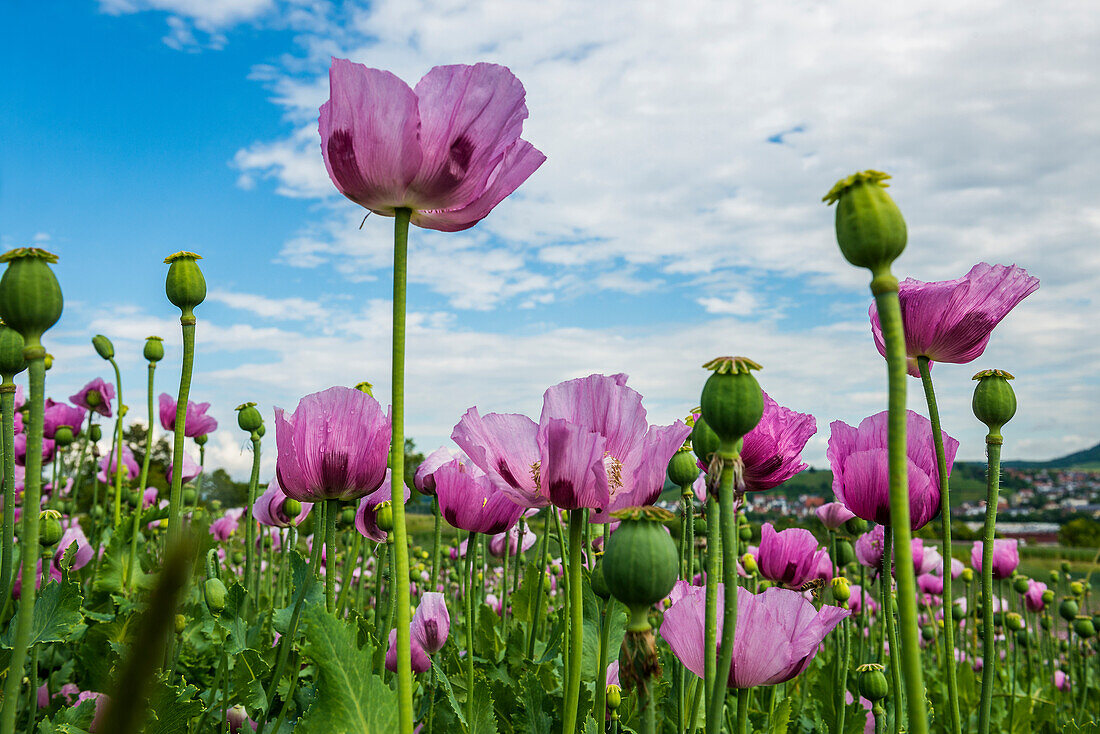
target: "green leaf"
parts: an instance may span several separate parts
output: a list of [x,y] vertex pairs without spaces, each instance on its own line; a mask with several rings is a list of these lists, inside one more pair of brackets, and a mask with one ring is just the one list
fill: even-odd
[[488,685],[481,684],[475,679],[473,704],[469,724],[469,734],[498,734],[493,703]]
[[217,624],[227,632],[227,638],[225,642],[227,654],[231,656],[236,655],[248,647],[248,623],[244,616],[247,597],[247,593],[244,588],[239,582],[235,582],[229,589],[226,595],[226,606],[217,618]]
[[287,607],[275,611],[273,617],[273,623],[276,630],[281,634],[286,634],[292,615],[294,604],[309,585],[310,589],[306,602],[313,604],[323,603],[323,586],[312,579],[308,560],[297,551],[293,549],[290,553],[290,563],[292,570],[294,591]]
[[[49,581],[35,600],[33,615],[31,645],[49,642],[65,642],[79,628],[83,627],[83,616],[81,612],[82,597],[79,586],[74,580],[64,583]],[[0,639],[0,645],[6,648],[12,648],[16,618],[14,615],[11,622]]]
[[398,729],[398,710],[397,693],[372,674],[372,648],[355,646],[355,630],[326,612],[319,604],[307,604],[302,616],[306,624],[304,654],[313,660],[317,668],[316,698],[295,731],[301,734],[387,734]]
[[476,616],[476,621],[474,629],[474,646],[475,654],[496,664],[501,662],[504,649],[504,644],[498,627],[500,619],[489,605],[483,603]]
[[60,709],[52,719],[46,719],[39,723],[38,730],[39,734],[88,734],[88,729],[91,725],[95,712],[97,702],[93,699],[88,699],[75,706]]
[[533,563],[527,563],[524,571],[519,589],[512,595],[510,600],[514,619],[527,623],[531,623],[537,613],[534,607],[540,578],[539,568]]
[[520,705],[516,711],[516,730],[528,734],[551,734],[552,718],[546,710],[547,700],[546,694],[536,674],[529,669],[523,675],[519,689],[520,697]]
[[[582,681],[595,681],[598,673],[600,630],[602,619],[596,598],[590,587],[587,579],[585,579],[583,591],[584,605],[582,664]],[[603,606],[611,616],[607,661],[609,664],[617,659],[624,637],[628,616],[626,606],[610,597]]]
[[[130,554],[129,529],[132,524],[132,516],[125,519],[121,525],[112,532],[102,557],[100,567],[95,579],[94,591],[122,594],[126,590],[124,584],[130,564]],[[138,588],[145,588],[151,584],[151,578],[141,569],[140,552],[135,558],[133,581]]]
[[260,653],[252,649],[245,649],[234,656],[232,669],[233,691],[240,699],[248,710],[266,710],[268,703],[264,688],[263,681],[270,670],[270,666]]
[[787,734],[792,708],[792,697],[785,697],[776,707],[771,719],[771,725],[770,730],[771,734]]
[[188,734],[190,720],[204,711],[203,703],[194,697],[198,689],[192,685],[186,685],[178,688],[158,679],[150,697],[151,714],[142,734]]

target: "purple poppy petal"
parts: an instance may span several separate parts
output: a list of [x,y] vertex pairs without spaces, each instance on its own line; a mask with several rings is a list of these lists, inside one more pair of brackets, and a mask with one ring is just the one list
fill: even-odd
[[610,498],[607,472],[604,465],[606,440],[604,436],[562,419],[555,418],[547,421],[540,427],[539,440],[541,451],[541,484],[543,493],[557,507],[568,510],[606,507]]
[[523,415],[489,413],[482,417],[475,406],[469,409],[453,430],[451,437],[477,467],[487,474],[496,486],[518,503],[528,507],[547,505],[547,500],[539,494],[532,472],[539,460],[539,447],[536,439],[538,427],[531,419]]

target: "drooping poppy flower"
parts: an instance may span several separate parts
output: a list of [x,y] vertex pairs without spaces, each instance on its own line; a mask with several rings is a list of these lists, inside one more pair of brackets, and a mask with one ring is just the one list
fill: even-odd
[[506,531],[491,536],[489,543],[489,551],[494,557],[502,558],[506,555],[514,557],[520,552],[524,552],[533,547],[537,539],[534,533],[528,529],[522,535],[522,547],[520,547],[520,536],[518,525],[514,525]]
[[225,511],[222,517],[215,520],[210,524],[209,529],[210,534],[220,541],[227,541],[235,533],[239,526],[241,518],[245,512],[244,508],[234,508]]
[[422,597],[411,622],[411,636],[428,655],[438,652],[445,644],[449,634],[450,626],[450,618],[443,593],[434,592],[425,592]]
[[552,505],[567,510],[591,508],[591,522],[606,523],[615,509],[652,504],[662,491],[668,461],[690,433],[690,428],[680,421],[667,426],[649,426],[641,395],[626,386],[626,375],[594,375],[561,383],[546,390],[539,424],[522,415],[481,414],[473,407],[463,417],[452,433],[452,438],[495,485],[525,507]]
[[815,514],[825,527],[830,530],[835,530],[839,528],[850,519],[856,516],[849,509],[839,502],[830,502],[819,507],[815,510]]
[[[992,564],[992,574],[994,580],[1008,579],[1019,565],[1020,561],[1018,549],[1018,541],[1014,539],[994,539],[993,543]],[[983,541],[974,541],[971,556],[971,565],[976,573],[981,574],[983,566]]]
[[107,418],[113,417],[111,404],[115,397],[115,390],[113,385],[98,377],[88,383],[75,394],[69,397],[70,402],[87,410],[93,411]]
[[253,505],[253,517],[261,524],[272,527],[283,528],[300,524],[309,513],[312,507],[312,503],[305,502],[301,503],[301,511],[295,516],[288,515],[285,510],[285,503],[289,499],[279,485],[277,479],[272,479],[265,490]]
[[411,208],[411,223],[439,231],[459,231],[473,226],[516,189],[546,160],[544,155],[520,137],[527,112],[524,87],[506,67],[487,63],[433,67],[413,90],[393,73],[334,58],[329,72],[330,98],[320,109],[319,128],[323,158],[331,180],[344,196],[378,215],[393,216],[396,208]]
[[[909,278],[900,282],[898,293],[901,308],[909,372],[914,377],[920,377],[916,358],[923,355],[933,362],[966,363],[973,361],[983,353],[994,327],[1020,302],[1039,287],[1039,280],[1020,267],[978,263],[964,277],[948,281],[924,282]],[[876,306],[873,302],[869,312],[875,343],[880,353],[885,357],[885,348]]]
[[[188,401],[186,410],[184,435],[191,438],[212,433],[217,429],[218,423],[213,417],[206,415],[211,403],[197,403]],[[177,401],[166,393],[161,393],[159,397],[159,414],[161,425],[165,430],[174,431],[177,411]]]
[[80,407],[48,400],[44,413],[43,434],[46,439],[54,439],[58,427],[63,425],[71,427],[74,437],[81,429],[85,420],[86,410]]
[[374,398],[356,389],[337,386],[302,398],[293,414],[287,418],[283,409],[275,408],[276,441],[278,450],[276,477],[286,495],[307,503],[328,499],[355,500],[374,492],[385,479],[390,443],[390,417]]
[[[385,542],[387,533],[377,527],[377,508],[382,502],[392,501],[392,491],[391,486],[392,472],[386,468],[383,482],[375,491],[361,499],[358,505],[355,517],[355,527],[361,535],[377,542]],[[407,503],[412,494],[406,484],[404,488],[403,501]]]
[[[734,637],[732,665],[728,675],[729,687],[741,689],[781,683],[792,679],[808,668],[824,639],[850,612],[839,607],[825,605],[819,610],[796,591],[772,587],[757,595],[739,586],[737,624]],[[682,664],[701,679],[705,674],[705,588],[689,585],[681,579],[670,596],[672,603],[664,614],[660,632]],[[718,583],[718,633],[721,637],[723,599],[722,584]]]
[[815,577],[823,562],[829,565],[828,575],[831,576],[831,566],[826,551],[820,549],[817,541],[809,530],[801,528],[790,528],[777,533],[771,523],[764,523],[761,527],[761,541],[755,557],[761,574],[764,578],[791,587],[796,587]]
[[434,473],[437,496],[442,517],[454,527],[473,532],[488,534],[502,533],[515,525],[524,508],[516,503],[491,481],[489,477],[476,466],[456,459],[441,466]]
[[[888,412],[884,411],[864,419],[857,428],[840,421],[832,422],[827,452],[833,474],[833,491],[838,500],[859,517],[882,525],[890,523],[889,482],[887,448]],[[937,463],[933,447],[931,423],[928,419],[912,411],[907,412],[907,451],[911,530],[918,530],[939,514],[941,500]],[[942,432],[947,469],[949,474],[959,445],[958,441]]]

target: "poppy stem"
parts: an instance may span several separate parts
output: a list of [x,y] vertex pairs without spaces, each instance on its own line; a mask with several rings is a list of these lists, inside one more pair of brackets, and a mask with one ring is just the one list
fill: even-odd
[[124,408],[122,397],[121,375],[117,362],[113,358],[109,360],[115,372],[117,393],[116,397],[117,407],[116,432],[117,436],[116,443],[114,488],[115,486],[114,503],[114,522],[113,527],[117,528],[121,522],[122,469],[123,426]]
[[0,390],[0,411],[2,411],[3,471],[4,498],[3,503],[3,532],[0,550],[4,554],[0,563],[0,592],[5,600],[11,598],[12,571],[14,550],[15,467],[14,462],[14,403],[16,386],[11,378],[5,375]]
[[441,560],[441,515],[439,505],[438,497],[433,495],[432,500],[432,511],[434,523],[433,532],[433,542],[430,591],[436,591],[438,583],[438,576]]
[[395,210],[392,342],[391,433],[391,496],[393,520],[395,580],[395,590],[397,642],[397,667],[399,730],[401,734],[413,734],[413,718],[410,623],[409,563],[404,498],[405,475],[404,464],[404,388],[407,257],[408,234],[411,212],[409,208],[402,207]]
[[979,734],[988,734],[990,730],[990,719],[995,670],[993,602],[993,553],[995,526],[999,493],[1000,461],[1002,437],[991,432],[986,436],[987,454],[987,483],[986,512],[983,536],[981,577],[983,645],[983,659],[982,682],[979,713]]
[[[903,706],[903,699],[900,652],[897,637],[895,616],[893,610],[897,602],[893,587],[893,581],[891,573],[891,555],[893,528],[887,524],[884,528],[884,549],[882,574],[883,592],[883,616],[885,621],[884,644],[889,646],[889,668],[891,676],[894,715],[890,723],[891,733],[896,734],[900,732]],[[906,551],[907,555],[902,556],[906,561],[910,561],[910,551]],[[895,565],[899,568],[902,564],[895,561]]]
[[253,505],[255,504],[259,480],[261,453],[261,437],[255,432],[251,432],[252,455],[252,465],[247,497],[246,514],[246,536],[244,586],[250,596],[254,596],[258,604],[258,589],[254,589],[253,578],[257,572],[256,551],[256,525],[253,515]]
[[708,489],[706,505],[706,521],[707,525],[705,597],[704,648],[705,653],[704,672],[705,689],[704,693],[706,734],[717,734],[721,721],[721,713],[712,711],[712,697],[716,684],[717,661],[718,656],[717,619],[717,604],[719,565],[718,497]]
[[[898,559],[910,558],[911,552],[910,500],[908,482],[906,385],[907,373],[906,347],[898,291],[898,281],[887,269],[875,273],[871,286],[880,318],[888,365],[888,446],[891,526],[894,530],[894,556]],[[927,734],[928,728],[920,653],[914,571],[912,562],[905,563],[898,561],[896,572],[900,635],[900,659],[907,699],[910,703],[909,734]]]
[[[340,511],[338,499],[326,499],[325,504],[325,537],[324,541],[326,548],[325,560],[326,564],[326,577],[325,581],[326,599],[326,609],[329,614],[333,614],[335,610],[335,562],[337,553],[336,546],[336,518]],[[319,538],[314,542],[320,542]]]
[[183,354],[180,384],[177,396],[176,411],[173,433],[172,475],[169,503],[168,528],[166,538],[166,547],[178,541],[181,528],[181,505],[183,478],[183,463],[185,436],[186,412],[194,361],[196,317],[192,314],[181,316],[181,324],[183,343]]
[[583,652],[583,633],[582,558],[581,554],[584,524],[584,509],[576,509],[569,512],[568,581],[569,639],[569,654],[565,684],[565,703],[562,734],[572,734],[575,730],[578,711],[581,679],[581,660]]
[[949,718],[953,734],[962,734],[961,719],[957,683],[954,638],[955,622],[949,615],[953,602],[951,565],[952,549],[951,511],[949,481],[937,401],[930,373],[930,359],[922,354],[917,360],[928,408],[936,457],[941,497],[941,530],[942,536],[941,553],[944,565],[942,577],[944,585],[942,597],[945,609],[944,642],[944,670],[947,683],[949,706]]
[[472,722],[474,678],[474,665],[473,661],[474,651],[474,622],[475,616],[474,593],[474,587],[476,583],[476,562],[477,534],[471,531],[467,543],[466,563],[467,567],[467,587],[465,596],[466,610],[466,679],[467,687],[466,714],[467,722]]
[[147,481],[152,449],[152,438],[154,415],[154,375],[156,362],[150,361],[148,365],[147,398],[148,421],[145,442],[145,450],[143,458],[141,471],[137,486],[139,498],[135,508],[134,525],[131,543],[129,561],[126,571],[132,592],[136,575],[133,570],[135,566],[137,555],[137,541],[141,518],[144,508],[144,491]]
[[[744,688],[737,691],[737,730],[738,734],[748,734],[748,711],[749,697],[752,689]],[[842,727],[837,730],[842,731]]]
[[737,593],[738,589],[737,564],[738,546],[737,509],[740,503],[739,497],[735,500],[734,474],[739,471],[738,466],[740,459],[735,443],[720,446],[718,453],[722,461],[722,469],[719,478],[718,492],[723,565],[723,623],[721,643],[715,669],[714,686],[712,691],[708,719],[713,725],[708,724],[708,734],[719,732],[729,684],[729,673],[732,664],[738,605]]

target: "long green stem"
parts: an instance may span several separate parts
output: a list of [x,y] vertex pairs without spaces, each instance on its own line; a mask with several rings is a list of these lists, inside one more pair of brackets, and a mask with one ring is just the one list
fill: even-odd
[[29,388],[28,394],[29,418],[27,429],[27,450],[25,464],[25,485],[23,499],[22,529],[20,537],[23,584],[18,609],[12,653],[4,688],[4,703],[0,721],[0,734],[14,734],[20,689],[31,639],[36,590],[35,582],[39,543],[39,512],[41,492],[43,426],[44,416],[45,349],[38,345],[24,347],[24,355],[28,364]]
[[[883,592],[883,612],[885,623],[885,640],[889,647],[889,668],[891,676],[892,697],[894,714],[890,723],[893,734],[898,734],[901,727],[904,697],[902,688],[901,673],[902,666],[893,609],[897,602],[897,597],[894,592],[890,564],[893,529],[887,524],[884,528],[884,549],[882,574]],[[896,567],[907,566],[911,567],[911,551],[906,551],[905,555],[897,557],[902,560],[896,563]]]
[[707,491],[706,519],[707,525],[705,599],[704,644],[705,717],[707,734],[717,734],[717,729],[711,728],[721,722],[720,714],[716,714],[716,718],[712,718],[712,693],[716,685],[716,678],[718,654],[717,619],[717,592],[719,580],[719,556],[718,499],[713,491]]
[[[840,733],[844,732],[847,704],[846,699],[849,661],[850,653],[850,629],[852,620],[850,616],[841,621],[840,633],[839,672],[840,679],[839,684],[839,699],[837,705],[837,724],[836,731]],[[850,605],[846,602],[841,604],[844,609]]]
[[138,499],[134,509],[133,528],[131,539],[129,562],[125,570],[128,581],[127,584],[132,592],[137,576],[133,571],[137,562],[137,551],[140,523],[144,507],[144,490],[146,486],[151,457],[154,414],[154,375],[156,363],[149,361],[148,366],[147,401],[148,420],[143,461],[137,487]]
[[727,696],[729,672],[732,664],[738,605],[737,551],[739,538],[737,529],[734,478],[739,469],[740,458],[735,444],[722,444],[718,451],[722,464],[718,490],[723,562],[723,625],[719,653],[716,663],[714,684],[707,714],[708,724],[707,728],[708,734],[719,732]]
[[954,623],[949,615],[953,601],[951,565],[952,549],[951,508],[949,481],[937,401],[931,377],[928,356],[918,356],[917,361],[927,403],[937,461],[941,499],[941,553],[944,565],[943,580],[944,584],[943,595],[945,610],[945,621],[944,652],[944,671],[947,683],[951,731],[955,734],[961,734],[962,728],[957,683],[954,638]]
[[[543,588],[546,578],[548,563],[548,546],[550,534],[549,518],[544,523],[538,558],[539,571],[538,576],[538,582],[535,589],[535,600],[534,605],[535,613],[530,625],[527,646],[527,659],[533,659],[535,644],[537,639],[539,624],[544,614],[544,597]],[[555,508],[550,508],[547,512],[556,512]]]
[[0,550],[3,554],[0,564],[0,592],[5,600],[11,599],[12,572],[14,549],[14,516],[15,494],[14,443],[14,400],[16,387],[11,378],[5,376],[3,383],[0,387],[0,411],[2,411],[3,483],[4,492],[3,507],[3,532]]
[[338,616],[343,617],[346,610],[348,599],[352,596],[353,574],[358,562],[362,535],[354,531],[350,548],[345,558],[344,567],[339,595],[337,602]]
[[473,591],[476,581],[476,566],[475,561],[477,545],[476,541],[477,533],[470,533],[467,543],[466,563],[467,567],[467,587],[465,595],[466,611],[465,629],[466,633],[466,682],[467,686],[466,711],[467,722],[472,722],[474,674],[474,622],[475,618],[474,595]]
[[745,688],[737,690],[737,730],[738,734],[748,734],[748,711],[749,697],[751,693],[751,689]]
[[993,588],[993,551],[996,517],[999,494],[1000,460],[1002,440],[1000,435],[991,433],[986,437],[987,451],[987,489],[985,522],[983,534],[981,581],[983,612],[982,626],[983,632],[983,661],[982,682],[979,713],[979,734],[989,734],[996,659],[994,649]]
[[194,361],[196,318],[192,315],[181,316],[183,351],[181,375],[177,399],[173,443],[173,474],[170,492],[167,539],[167,547],[179,541],[182,520],[180,506],[182,494],[186,412]]
[[[409,579],[409,563],[404,501],[404,382],[407,258],[408,233],[411,209],[398,207],[395,212],[392,356],[392,436],[391,440],[392,504],[396,579]],[[408,583],[396,583],[397,625],[397,667],[399,722],[401,734],[412,734],[413,722],[410,622],[410,593]]]
[[908,480],[906,392],[907,364],[906,348],[896,279],[888,272],[876,275],[871,285],[881,323],[888,364],[888,447],[891,523],[895,532],[894,546],[897,563],[897,589],[901,648],[900,657],[909,709],[909,734],[927,734],[928,728],[920,654],[915,581],[913,563],[900,562],[911,555],[911,536]]
[[[335,562],[337,553],[336,544],[336,520],[340,511],[338,499],[327,499],[325,503],[325,540],[326,552],[325,556],[326,568],[325,588],[326,592],[326,609],[331,615],[335,610]],[[321,540],[315,538],[315,543]]]
[[[255,556],[256,552],[256,525],[253,515],[253,506],[256,502],[258,489],[261,454],[261,440],[259,434],[253,431],[251,435],[252,455],[252,463],[245,514],[246,520],[246,536],[244,584],[245,589],[258,600],[258,595],[253,585],[253,576],[257,573]],[[334,554],[334,549],[329,548],[328,553],[330,557]]]
[[569,556],[568,560],[569,572],[568,579],[569,601],[569,655],[565,687],[565,704],[562,728],[563,734],[574,734],[579,704],[581,673],[581,659],[583,651],[583,631],[582,560],[581,556],[584,525],[584,509],[569,511]]
[[441,532],[442,520],[440,511],[438,498],[433,495],[431,504],[433,517],[433,542],[431,562],[430,591],[437,591],[438,583],[438,575],[441,562]]
[[[599,644],[599,656],[593,713],[596,722],[606,722],[607,667],[609,663],[609,648],[610,627],[614,602],[613,597],[608,597],[604,602],[602,608]],[[610,524],[604,523],[603,528],[603,543],[602,548],[606,549],[610,533]]]
[[113,527],[117,529],[121,522],[121,509],[122,477],[123,419],[125,410],[122,395],[121,374],[118,366],[113,358],[109,360],[114,370],[117,390],[116,399],[117,410],[116,425],[116,439],[114,459],[115,463],[114,484],[114,516]]

